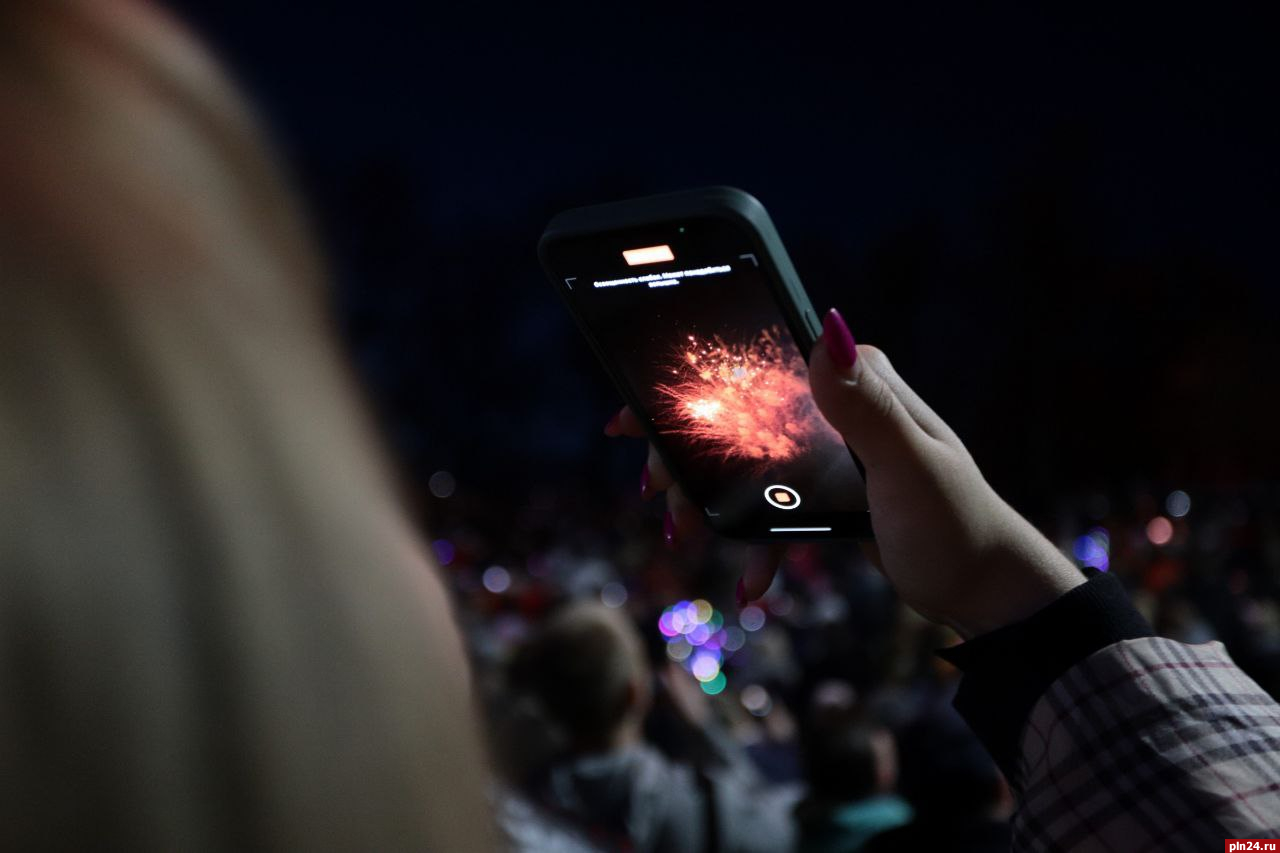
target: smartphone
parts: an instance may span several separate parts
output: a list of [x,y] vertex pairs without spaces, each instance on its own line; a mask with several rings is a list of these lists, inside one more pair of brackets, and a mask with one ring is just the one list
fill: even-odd
[[834,429],[821,416],[809,390],[806,364],[821,325],[766,211],[756,198],[736,188],[714,187],[575,209],[555,216],[538,244],[541,263],[621,394],[645,426],[649,439],[684,492],[702,508],[711,527],[725,536],[749,540],[812,540],[872,537],[861,464]]

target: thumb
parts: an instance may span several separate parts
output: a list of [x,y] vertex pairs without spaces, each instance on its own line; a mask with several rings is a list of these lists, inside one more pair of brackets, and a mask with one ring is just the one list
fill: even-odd
[[868,467],[875,467],[917,452],[925,435],[890,385],[876,369],[875,362],[885,360],[883,353],[873,347],[858,346],[839,312],[833,307],[824,318],[824,331],[811,353],[809,375],[811,390],[820,412]]

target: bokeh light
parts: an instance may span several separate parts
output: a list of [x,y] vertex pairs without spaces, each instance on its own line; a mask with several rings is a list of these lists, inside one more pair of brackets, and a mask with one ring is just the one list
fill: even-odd
[[443,566],[450,566],[456,557],[456,548],[451,542],[445,539],[439,539],[432,542],[432,547],[438,561]]
[[603,604],[611,608],[620,608],[628,601],[628,594],[624,585],[616,581],[605,584],[601,590],[600,597]]
[[1175,490],[1168,495],[1166,499],[1165,505],[1168,515],[1174,518],[1181,518],[1187,515],[1191,506],[1191,499],[1187,492],[1180,490]]
[[741,649],[745,643],[746,634],[740,627],[732,626],[724,629],[724,639],[722,642],[722,648],[730,653],[735,652]]
[[700,651],[693,656],[690,666],[691,673],[700,681],[710,681],[720,673],[720,662],[717,655]]
[[454,493],[456,489],[456,478],[449,472],[444,470],[440,470],[431,475],[428,481],[428,488],[433,496],[443,499],[451,497]]
[[1076,540],[1073,546],[1073,554],[1080,566],[1097,568],[1102,571],[1108,571],[1110,567],[1110,536],[1106,528],[1096,527]]
[[679,635],[679,631],[675,624],[675,618],[672,611],[669,607],[659,618],[658,627],[660,632],[669,639],[674,638]]
[[1174,530],[1172,523],[1169,519],[1162,516],[1157,516],[1148,523],[1146,529],[1147,536],[1152,545],[1161,546],[1168,544],[1173,537]]
[[757,684],[753,684],[744,688],[740,696],[740,700],[744,708],[754,716],[762,717],[767,715],[772,709],[771,697],[765,688]]
[[706,691],[713,695],[722,691],[727,680],[722,670],[728,657],[745,645],[746,633],[737,627],[724,628],[724,616],[706,600],[699,599],[692,601],[680,601],[664,609],[658,620],[658,629],[666,641],[666,654],[673,661],[679,663],[696,678]]
[[725,690],[727,684],[727,680],[723,673],[718,673],[712,680],[701,683],[701,688],[707,695],[717,695]]
[[753,605],[742,609],[739,615],[739,621],[743,629],[748,632],[758,631],[764,626],[766,617],[763,610]]
[[492,593],[499,594],[506,592],[511,586],[511,575],[504,567],[495,565],[485,570],[482,576],[482,582],[485,588]]
[[711,637],[711,633],[707,625],[703,624],[697,624],[686,635],[690,644],[697,646],[701,646],[707,642]]
[[692,651],[692,646],[682,638],[678,638],[667,644],[667,653],[668,657],[677,662],[683,662],[688,659]]

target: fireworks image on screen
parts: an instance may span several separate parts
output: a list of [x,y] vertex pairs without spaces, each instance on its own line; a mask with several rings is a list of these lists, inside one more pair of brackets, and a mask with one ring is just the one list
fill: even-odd
[[794,345],[785,341],[778,326],[761,330],[748,344],[729,344],[719,337],[705,339],[689,334],[664,366],[672,379],[657,388],[664,405],[664,420],[700,451],[722,460],[754,463],[761,468],[795,458],[820,435],[840,439],[821,417],[810,395],[805,362]]

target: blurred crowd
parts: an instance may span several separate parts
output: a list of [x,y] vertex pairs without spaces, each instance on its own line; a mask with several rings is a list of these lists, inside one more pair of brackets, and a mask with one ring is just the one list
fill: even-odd
[[[551,488],[534,493],[516,507],[441,472],[430,479],[429,513],[436,551],[454,595],[488,716],[491,749],[503,783],[503,824],[517,849],[667,849],[635,815],[646,771],[625,763],[640,750],[670,774],[694,774],[687,790],[657,774],[661,797],[639,811],[671,812],[673,796],[700,802],[694,849],[896,850],[945,838],[952,849],[1008,849],[1008,785],[949,706],[960,674],[933,652],[961,640],[903,607],[882,576],[853,544],[795,545],[786,550],[775,582],[764,597],[739,610],[732,590],[751,561],[778,559],[765,548],[707,536],[665,546],[660,531],[660,508],[630,497]],[[1192,644],[1222,640],[1240,666],[1275,696],[1280,686],[1280,493],[1274,488],[1158,490],[1135,487],[1126,492],[1064,497],[1053,514],[1033,520],[1080,564],[1120,576],[1157,633]],[[608,704],[608,684],[630,665],[606,653],[611,635],[624,647],[635,639],[646,696],[631,706],[638,718],[636,736],[581,742],[583,703]],[[582,762],[612,753],[626,767],[583,769]],[[581,794],[621,785],[605,802]],[[731,781],[729,794],[714,787],[717,774]],[[565,612],[588,628],[560,625]],[[746,839],[727,837],[750,823]]]

